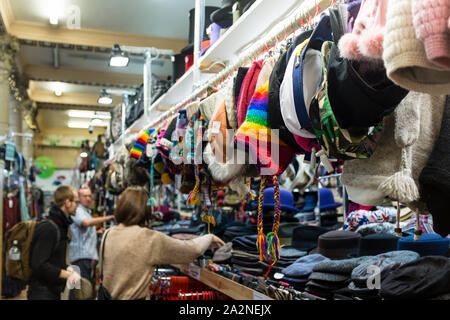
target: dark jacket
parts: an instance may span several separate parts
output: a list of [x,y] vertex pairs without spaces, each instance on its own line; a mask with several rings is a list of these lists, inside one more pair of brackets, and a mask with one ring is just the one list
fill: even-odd
[[60,238],[57,243],[58,234],[54,225],[49,222],[42,223],[36,228],[31,245],[30,262],[32,273],[30,284],[30,289],[38,289],[44,287],[56,294],[60,294],[64,289],[66,280],[59,278],[62,269],[66,269],[68,266],[66,263],[66,251],[68,243],[68,231],[71,221],[60,208],[53,206],[49,211],[48,218],[55,222],[59,229]]

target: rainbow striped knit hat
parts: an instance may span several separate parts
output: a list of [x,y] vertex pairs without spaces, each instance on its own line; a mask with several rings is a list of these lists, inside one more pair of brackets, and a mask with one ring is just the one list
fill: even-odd
[[[271,128],[268,122],[267,117],[268,91],[269,82],[267,81],[264,85],[256,90],[252,98],[247,111],[245,122],[241,125],[236,134],[235,138],[238,148],[248,149],[251,161],[256,161],[257,167],[267,169],[260,175],[280,175],[288,166],[294,155],[294,150],[277,136],[272,135]],[[275,157],[276,153],[278,153],[278,157]]]
[[155,129],[151,128],[143,132],[137,139],[133,145],[133,146],[130,152],[130,156],[136,159],[139,159],[143,152],[144,152],[146,148],[147,142],[150,136],[154,131],[154,130]]

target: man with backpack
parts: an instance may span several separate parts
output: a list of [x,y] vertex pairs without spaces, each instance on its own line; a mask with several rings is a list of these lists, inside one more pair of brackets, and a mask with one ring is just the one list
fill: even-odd
[[61,186],[55,190],[54,199],[54,203],[50,209],[48,214],[47,221],[39,224],[36,228],[30,248],[30,265],[32,272],[29,284],[28,295],[28,300],[60,300],[68,279],[71,285],[75,286],[80,280],[80,275],[71,268],[67,263],[67,251],[70,239],[69,240],[68,232],[71,221],[70,217],[75,215],[79,202],[78,195],[75,188],[68,186]]

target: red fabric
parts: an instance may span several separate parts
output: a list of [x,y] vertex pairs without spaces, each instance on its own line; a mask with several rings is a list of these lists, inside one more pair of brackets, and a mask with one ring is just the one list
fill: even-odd
[[186,55],[185,58],[185,72],[187,72],[193,65],[194,61],[193,56],[194,58],[193,54],[189,54],[191,55]]
[[[15,225],[19,222],[21,221],[20,206],[18,197],[15,197],[11,198],[5,197],[3,201],[4,218],[3,225],[4,231],[8,231],[9,230]],[[10,206],[10,201],[12,201],[12,209]]]
[[262,68],[263,63],[263,59],[253,62],[244,79],[241,87],[237,103],[237,112],[238,128],[245,121],[247,110],[254,93],[255,93],[257,80]]

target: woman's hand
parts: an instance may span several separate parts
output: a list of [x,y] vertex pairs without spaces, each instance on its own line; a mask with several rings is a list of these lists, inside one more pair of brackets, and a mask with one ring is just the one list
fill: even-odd
[[225,245],[224,241],[223,241],[218,237],[214,235],[210,235],[212,236],[211,249],[214,253],[214,248],[215,246],[220,247],[224,245]]

